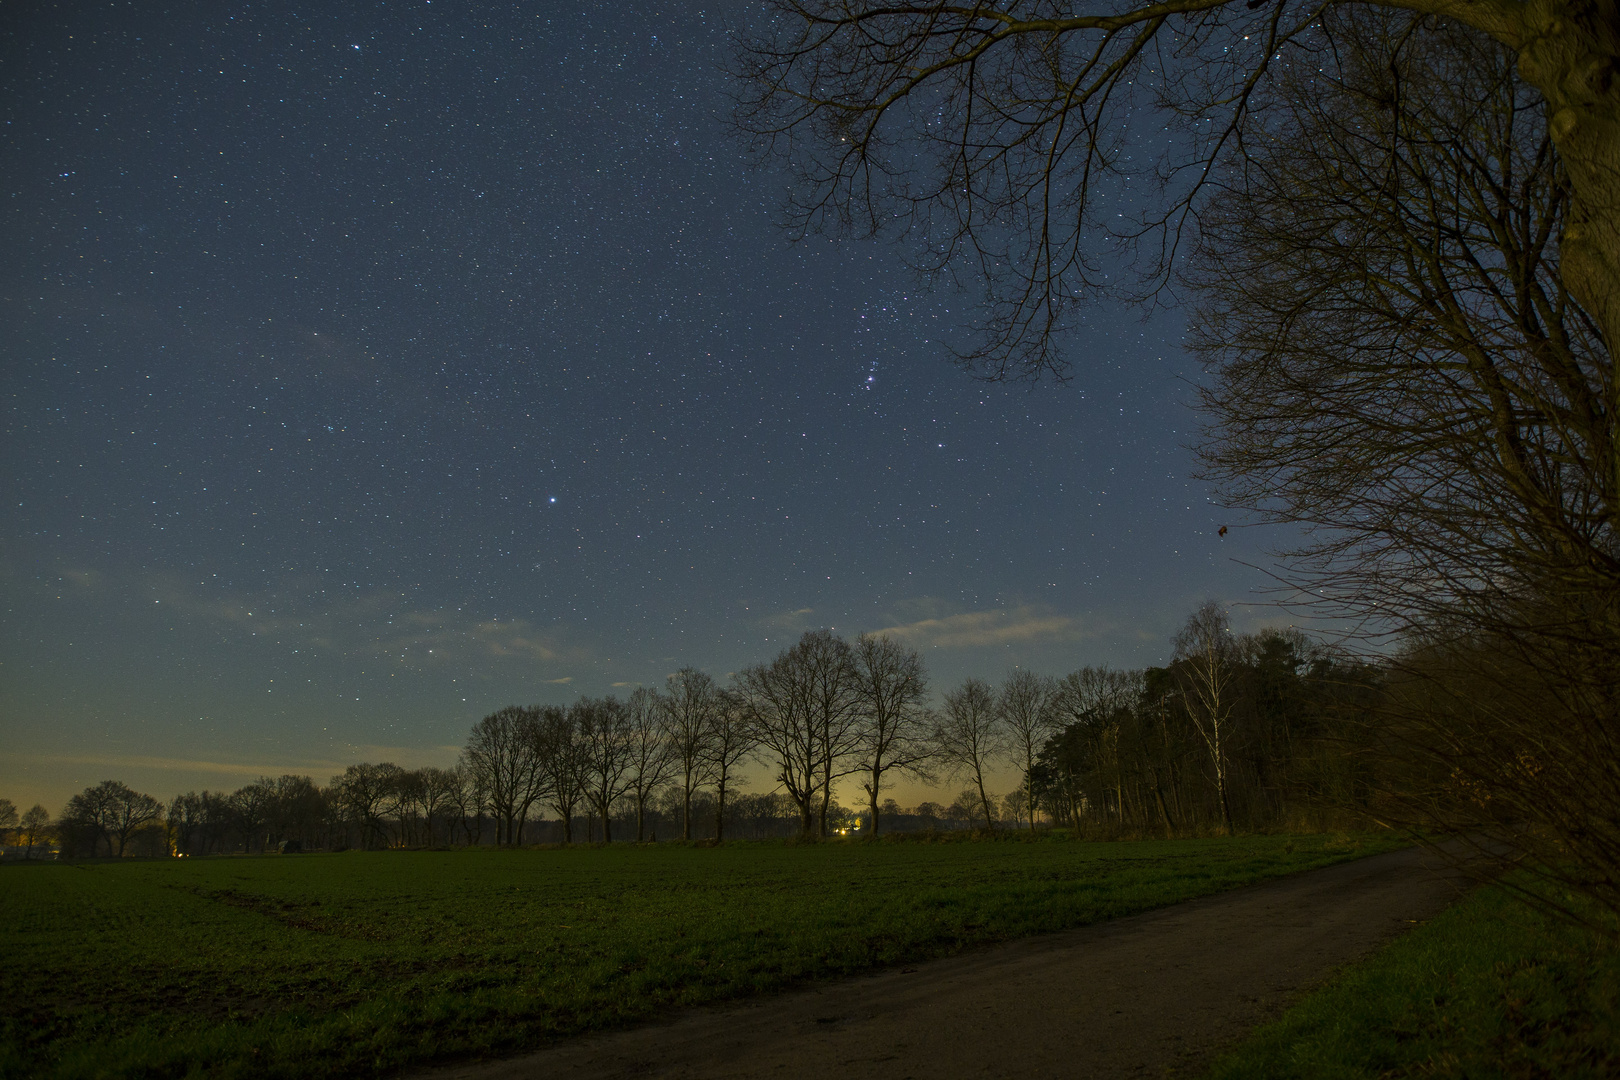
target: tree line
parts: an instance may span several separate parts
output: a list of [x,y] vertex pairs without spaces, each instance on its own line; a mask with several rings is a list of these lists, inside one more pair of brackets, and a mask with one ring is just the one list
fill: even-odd
[[[724,684],[691,666],[625,697],[583,697],[567,706],[507,706],[475,723],[455,767],[407,769],[390,763],[357,763],[322,786],[306,775],[263,778],[233,792],[189,791],[166,804],[110,779],[73,797],[54,824],[41,806],[18,818],[9,802],[0,801],[0,828],[12,828],[25,856],[54,844],[74,855],[183,854],[632,840],[754,838],[973,826],[989,829],[1060,824],[1077,830],[1169,835],[1311,827],[1367,809],[1376,789],[1363,733],[1379,699],[1380,670],[1346,658],[1295,630],[1234,634],[1220,605],[1209,601],[1188,617],[1168,666],[1133,670],[1087,667],[1057,678],[1015,668],[996,686],[971,676],[933,702],[920,653],[891,638],[870,634],[848,641],[827,630],[809,631],[770,661],[738,672]],[[950,778],[966,785],[952,803],[903,808],[886,794],[902,779],[932,785]],[[774,789],[748,793],[742,777],[751,764],[765,767]],[[840,805],[835,792],[852,779],[862,796],[859,810]],[[993,793],[990,778],[1010,768],[1020,780],[1012,792]]]

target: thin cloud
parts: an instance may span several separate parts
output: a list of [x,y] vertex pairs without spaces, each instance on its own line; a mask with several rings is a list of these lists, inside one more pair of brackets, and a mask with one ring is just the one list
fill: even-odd
[[939,648],[970,648],[1038,641],[1070,640],[1083,636],[1079,624],[1070,617],[1043,613],[1025,607],[1011,610],[993,610],[927,618],[874,631],[916,646]]
[[324,597],[320,577],[284,580],[276,589],[251,594],[216,588],[172,575],[152,575],[137,587],[161,605],[192,620],[255,635],[261,639],[302,646],[318,652],[356,657],[381,657],[429,666],[485,660],[543,665],[587,659],[587,650],[565,644],[558,636],[521,619],[484,616],[451,608],[410,607],[404,594],[380,589],[334,599]]
[[270,762],[227,762],[148,756],[106,755],[39,755],[23,754],[14,756],[16,760],[45,764],[92,766],[123,769],[148,769],[174,772],[207,773],[256,778],[290,773],[303,774],[320,774],[335,770],[341,772],[347,763],[321,760]]

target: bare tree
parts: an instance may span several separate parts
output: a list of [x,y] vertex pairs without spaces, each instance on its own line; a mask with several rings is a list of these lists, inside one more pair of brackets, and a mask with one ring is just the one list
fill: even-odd
[[540,744],[540,712],[535,708],[506,707],[486,717],[473,727],[463,754],[463,760],[472,773],[478,788],[483,791],[496,820],[496,844],[514,845],[521,842],[521,823],[534,803],[545,793],[548,780]]
[[399,825],[399,846],[410,846],[422,843],[422,836],[426,823],[426,783],[421,770],[402,770],[395,777],[390,807]]
[[[449,771],[450,783],[446,798],[446,806],[455,812],[454,823],[462,829],[463,843],[474,847],[481,842],[484,814],[488,806],[487,793],[481,783],[478,772],[469,765],[465,750],[456,767]],[[449,839],[454,843],[454,832],[452,828]]]
[[25,858],[33,858],[35,850],[45,844],[50,824],[50,814],[43,805],[36,804],[21,815],[18,829],[19,833],[19,841],[25,848]]
[[435,843],[434,823],[449,809],[460,781],[453,770],[429,766],[416,771],[420,780],[420,804],[425,826],[425,842],[430,846]]
[[582,747],[581,756],[587,779],[587,797],[602,820],[604,842],[611,842],[611,811],[613,806],[630,788],[633,777],[631,773],[634,732],[628,707],[611,695],[601,700],[584,699],[575,706],[578,717],[577,726]]
[[[251,853],[256,845],[261,854],[267,849],[277,808],[277,799],[273,781],[262,776],[258,781],[243,786],[229,796],[229,803],[243,846],[244,853]],[[381,789],[384,793],[379,819],[397,805],[398,787],[398,773],[390,773],[385,787]]]
[[582,712],[577,702],[570,710],[555,706],[543,707],[535,733],[535,744],[548,779],[547,796],[562,825],[564,843],[572,843],[574,818],[581,801],[586,799],[589,785],[588,747],[581,730]]
[[664,733],[672,757],[674,777],[681,787],[683,812],[683,839],[691,840],[692,795],[711,780],[709,743],[718,706],[718,689],[710,676],[692,667],[685,667],[666,679],[666,690],[661,699]]
[[[342,805],[360,824],[363,847],[387,846],[390,840],[385,816],[393,806],[398,779],[403,770],[392,763],[358,763],[347,768],[344,773],[333,778],[332,784]],[[249,805],[233,796],[233,803],[239,813],[247,813]]]
[[852,652],[847,642],[826,630],[807,631],[798,643],[782,651],[770,664],[750,668],[740,674],[736,683],[757,732],[760,747],[777,768],[777,779],[800,810],[803,835],[825,835],[832,783],[857,766],[850,764],[859,745],[859,717]]
[[995,816],[984,780],[984,773],[1007,754],[1006,729],[996,707],[995,698],[988,684],[976,678],[968,678],[961,686],[946,695],[944,712],[935,735],[939,758],[952,778],[966,773],[974,782],[987,829],[994,829]]
[[7,798],[0,798],[0,838],[18,824],[18,811],[13,801]]
[[[960,357],[988,378],[1066,372],[1053,342],[1100,281],[1100,252],[1140,254],[1138,296],[1156,295],[1190,240],[1199,252],[1190,280],[1201,291],[1200,345],[1225,368],[1207,401],[1220,420],[1211,458],[1230,502],[1311,527],[1293,565],[1302,596],[1369,615],[1371,631],[1405,630],[1435,685],[1481,692],[1502,746],[1546,745],[1535,760],[1577,764],[1556,789],[1474,737],[1472,751],[1437,725],[1407,751],[1440,755],[1540,825],[1499,837],[1513,850],[1554,837],[1537,862],[1578,869],[1568,883],[1620,911],[1620,830],[1588,827],[1616,819],[1615,685],[1620,684],[1620,367],[1620,78],[1620,19],[1613,0],[1350,0],[1333,4],[1216,0],[1075,7],[1050,1],[981,4],[783,0],[742,51],[740,123],[799,170],[798,227],[911,230],[924,272],[964,271],[987,291],[983,338]],[[1121,150],[1124,116],[1150,102],[1184,127],[1186,156],[1150,164]],[[1110,222],[1122,195],[1147,209]]]
[[737,786],[737,768],[753,754],[758,746],[757,734],[745,696],[722,689],[717,695],[704,751],[707,761],[707,773],[715,790],[716,840],[724,840],[724,825],[728,793]]
[[73,797],[62,815],[64,820],[82,823],[92,828],[107,840],[109,853],[122,858],[130,838],[139,830],[158,821],[163,813],[163,805],[152,797],[135,791],[119,781],[107,780]]
[[873,835],[879,832],[880,795],[886,774],[897,772],[931,784],[935,780],[928,766],[935,752],[931,737],[935,719],[925,705],[927,691],[925,670],[919,653],[883,635],[861,634],[853,649],[854,670],[853,685],[859,721],[858,769],[868,800]]
[[1035,827],[1035,800],[1030,797],[1031,771],[1045,742],[1058,730],[1058,687],[1055,679],[1039,676],[1026,669],[1013,669],[1004,679],[997,699],[997,709],[1006,733],[1006,740],[1013,763],[1024,777],[1023,794],[1017,805],[1027,813],[1030,829]]
[[[1620,827],[1620,755],[1614,745],[1620,665],[1620,477],[1615,339],[1595,310],[1578,303],[1567,237],[1584,232],[1570,166],[1519,55],[1449,24],[1392,17],[1324,20],[1333,48],[1311,72],[1312,94],[1288,93],[1252,143],[1247,168],[1217,175],[1223,198],[1202,215],[1203,240],[1190,281],[1199,290],[1195,344],[1216,374],[1204,397],[1212,429],[1203,457],[1225,500],[1269,520],[1305,525],[1306,542],[1284,553],[1302,592],[1374,628],[1404,635],[1386,737],[1389,761],[1425,762],[1433,777],[1411,776],[1412,790],[1387,792],[1386,819],[1475,838],[1547,872],[1542,898],[1554,902],[1572,887],[1620,911]],[[1451,777],[1490,797],[1464,796]]]
[[111,794],[109,832],[117,843],[117,855],[123,856],[129,839],[139,830],[159,820],[164,812],[162,803],[148,795],[134,791],[123,784],[116,784]]
[[[1548,130],[1570,176],[1570,225],[1561,244],[1570,291],[1611,340],[1620,340],[1620,138],[1620,80],[1589,73],[1612,71],[1620,55],[1620,29],[1613,4],[1554,0],[1386,0],[1343,3],[1176,0],[1083,6],[1049,0],[1002,3],[777,0],[757,33],[740,35],[738,123],[795,170],[800,182],[789,212],[798,230],[826,227],[860,234],[895,228],[912,235],[919,270],[969,274],[987,294],[983,340],[963,357],[993,377],[1063,370],[1054,339],[1071,324],[1074,308],[1106,283],[1098,258],[1115,241],[1151,241],[1142,270],[1150,284],[1164,280],[1188,211],[1220,197],[1205,185],[1210,171],[1254,149],[1243,136],[1246,117],[1294,94],[1318,92],[1314,84],[1277,89],[1276,77],[1296,61],[1314,66],[1324,11],[1355,18],[1389,7],[1472,28],[1515,53],[1519,71],[1543,97]],[[1180,156],[1154,161],[1122,133],[1160,127],[1124,119],[1153,105],[1182,135],[1167,141]],[[1114,206],[1157,180],[1165,186],[1141,213],[1125,219]],[[1392,100],[1400,96],[1394,73],[1383,84]]]
[[673,773],[674,759],[663,725],[661,708],[656,694],[645,688],[637,688],[627,701],[628,743],[627,789],[636,805],[637,843],[645,840],[645,817],[647,803],[653,792],[669,781]]
[[816,738],[820,741],[821,795],[819,810],[819,835],[829,836],[828,817],[835,781],[861,767],[856,756],[861,744],[861,721],[854,653],[848,643],[829,630],[807,631],[789,651],[795,655],[795,667],[805,682],[807,704]]

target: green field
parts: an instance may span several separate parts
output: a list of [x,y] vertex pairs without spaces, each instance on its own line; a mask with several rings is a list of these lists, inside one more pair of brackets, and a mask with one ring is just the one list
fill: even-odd
[[1620,1076],[1620,952],[1594,935],[1538,916],[1497,888],[1480,890],[1358,965],[1223,1056],[1210,1071],[1209,1080],[1373,1080],[1377,1078],[1609,1078]]
[[969,945],[1082,925],[1395,846],[1322,837],[1249,838],[1099,844],[1060,839],[948,843],[740,844],[709,848],[665,844],[552,850],[396,852],[0,866],[0,924],[5,927],[0,993],[5,1009],[0,1076],[365,1076],[428,1060],[516,1052],[559,1036],[634,1021],[661,1009],[770,991],[803,980],[949,954]]

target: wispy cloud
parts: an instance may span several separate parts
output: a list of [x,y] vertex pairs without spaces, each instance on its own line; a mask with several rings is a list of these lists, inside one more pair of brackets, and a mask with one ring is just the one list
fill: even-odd
[[783,611],[762,617],[758,621],[761,626],[769,629],[790,631],[807,629],[814,625],[809,617],[814,614],[814,608],[804,607],[797,609]]
[[238,762],[187,759],[157,756],[125,755],[74,755],[20,754],[15,756],[16,761],[50,765],[94,766],[121,769],[145,769],[175,772],[215,774],[255,778],[289,773],[323,775],[330,772],[341,772],[347,763],[324,760],[305,760]]
[[1047,640],[1071,640],[1085,636],[1080,625],[1070,617],[1038,611],[1027,606],[1008,610],[1000,609],[932,617],[883,628],[873,632],[905,641],[916,646],[944,648],[968,648]]
[[246,781],[288,774],[309,775],[322,782],[331,776],[340,774],[356,761],[389,761],[411,769],[425,765],[446,765],[454,762],[461,748],[456,746],[347,745],[342,749],[342,759],[298,758],[227,761],[148,755],[92,754],[17,754],[9,756],[12,762],[37,766],[65,766],[129,771],[140,770],[207,776],[242,778]]
[[369,590],[338,597],[326,596],[324,581],[311,577],[282,581],[272,589],[251,595],[169,575],[151,576],[137,588],[157,603],[188,619],[319,652],[359,657],[379,657],[425,666],[483,660],[524,663],[537,666],[588,659],[588,650],[565,642],[562,635],[517,618],[502,618],[456,608],[412,607],[410,598],[398,591]]

